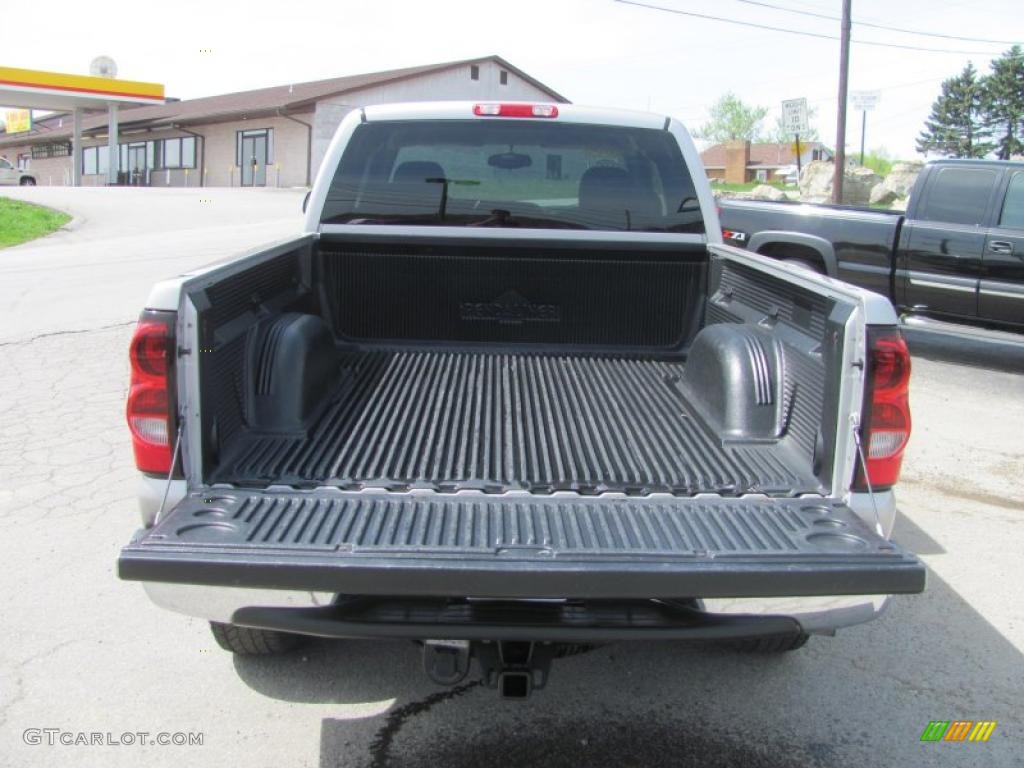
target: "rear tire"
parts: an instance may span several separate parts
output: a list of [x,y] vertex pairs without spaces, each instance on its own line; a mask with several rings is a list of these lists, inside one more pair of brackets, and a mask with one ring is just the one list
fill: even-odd
[[210,622],[211,631],[218,645],[223,649],[239,655],[263,656],[283,654],[301,645],[306,640],[303,636],[274,631],[249,628],[217,622]]
[[804,646],[809,639],[809,635],[805,633],[774,635],[768,636],[740,638],[730,641],[729,645],[734,650],[738,652],[756,654],[777,654],[796,650]]
[[36,182],[34,178],[30,177],[22,177],[19,182],[19,186],[35,186]]

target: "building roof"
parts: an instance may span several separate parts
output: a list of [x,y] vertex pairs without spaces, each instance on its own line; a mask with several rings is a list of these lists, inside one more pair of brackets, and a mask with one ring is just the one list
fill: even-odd
[[[796,156],[791,143],[751,143],[749,160],[747,167],[763,167],[767,168],[788,166],[796,164]],[[724,168],[726,164],[726,144],[717,144],[710,147],[700,154],[705,168]],[[823,148],[823,143],[816,141],[801,142],[801,150],[805,152]]]
[[[316,101],[366,88],[400,81],[426,74],[486,62],[494,62],[550,95],[552,100],[568,104],[568,99],[498,56],[493,56],[454,61],[292,84],[186,100],[172,101],[161,105],[136,107],[120,112],[118,118],[119,128],[152,128],[177,124],[183,125],[232,119],[243,116],[254,117],[281,112],[298,113],[311,111]],[[0,146],[17,144],[42,139],[52,140],[70,137],[72,132],[71,120],[65,120],[60,128],[40,126],[40,130],[9,136],[0,135]],[[104,113],[83,116],[83,133],[106,129],[108,115]]]

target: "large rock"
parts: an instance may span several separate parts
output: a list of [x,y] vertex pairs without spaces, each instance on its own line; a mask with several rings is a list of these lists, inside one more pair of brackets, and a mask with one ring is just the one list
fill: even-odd
[[766,184],[762,184],[753,188],[749,193],[751,199],[777,201],[786,200],[787,197],[784,191],[772,186]]
[[869,199],[869,205],[879,207],[887,207],[893,204],[900,197],[897,193],[887,187],[883,181],[875,186],[871,191]]
[[799,180],[800,199],[807,202],[829,202],[831,198],[833,177],[833,164],[825,161],[813,161],[803,167]]
[[858,168],[848,169],[844,177],[843,188],[843,202],[852,205],[869,205],[872,189],[881,182],[881,177],[869,168],[859,167]]
[[769,185],[761,184],[748,191],[735,191],[713,188],[713,195],[718,199],[753,200],[760,200],[779,201],[788,199],[785,192]]
[[[815,203],[830,202],[832,198],[833,180],[833,164],[825,161],[813,161],[804,168],[799,183],[802,200]],[[868,168],[849,168],[845,171],[843,186],[843,203],[857,205],[868,205],[872,189],[881,181],[880,177]]]
[[872,190],[869,202],[873,205],[886,206],[892,206],[896,201],[907,199],[924,163],[920,161],[902,161],[893,164],[891,171],[880,184]]

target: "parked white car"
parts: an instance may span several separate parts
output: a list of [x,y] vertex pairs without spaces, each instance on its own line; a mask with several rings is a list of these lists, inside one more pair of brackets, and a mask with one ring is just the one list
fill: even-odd
[[0,156],[0,185],[10,185],[33,186],[37,185],[35,176],[28,171],[18,168],[14,165],[5,157]]

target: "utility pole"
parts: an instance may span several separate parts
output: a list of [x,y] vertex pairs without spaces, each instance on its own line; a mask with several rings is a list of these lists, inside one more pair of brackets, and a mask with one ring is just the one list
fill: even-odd
[[861,136],[860,159],[860,166],[864,165],[865,148],[866,126],[866,108],[862,112],[862,129]]
[[847,108],[849,58],[851,27],[851,0],[843,0],[841,28],[841,42],[838,105],[837,132],[834,165],[833,190],[833,203],[842,203],[843,182],[845,167],[846,118]]

